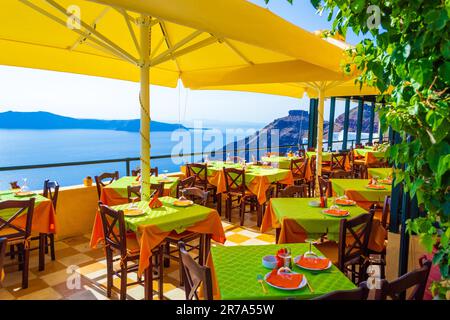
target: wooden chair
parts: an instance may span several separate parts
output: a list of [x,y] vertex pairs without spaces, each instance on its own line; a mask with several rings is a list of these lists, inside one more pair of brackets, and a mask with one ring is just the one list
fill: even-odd
[[328,300],[332,301],[337,300],[337,301],[342,300],[340,301],[349,300],[367,300],[369,290],[367,286],[366,282],[361,282],[358,288],[353,290],[342,290],[334,291],[316,298],[312,299],[313,300]]
[[[291,170],[293,176],[294,184],[299,185],[306,183],[305,176],[308,160],[307,158],[301,158],[297,159],[291,159],[290,164],[290,172]],[[276,195],[277,197],[280,191],[285,185],[282,184],[277,182],[276,185]]]
[[348,174],[346,175],[351,176],[351,171],[347,171],[346,168],[345,164],[347,159],[347,153],[345,152],[341,152],[337,153],[332,153],[331,162],[331,177],[335,177],[333,176],[338,173],[344,174]]
[[332,185],[330,180],[325,178],[321,176],[318,177],[319,181],[319,186],[320,196],[322,197],[326,196],[327,197],[332,197]]
[[103,173],[100,175],[99,176],[95,176],[96,187],[97,189],[98,197],[100,200],[102,188],[110,184],[119,179],[119,173],[120,172],[116,171],[113,173]]
[[199,287],[203,284],[203,295],[205,300],[213,300],[212,277],[210,268],[205,266],[199,265],[191,256],[188,251],[186,251],[184,243],[181,240],[178,244],[179,251],[179,255],[181,259],[180,262],[183,274],[185,290],[186,300],[191,300],[195,299],[199,300],[199,297],[197,291]]
[[305,183],[305,175],[307,167],[308,159],[306,158],[301,158],[297,159],[292,159],[290,163],[290,169],[292,173],[294,179],[294,183],[297,184],[301,184]]
[[181,195],[181,191],[186,188],[190,188],[194,187],[196,177],[197,176],[193,175],[181,180],[180,180],[178,184],[177,185],[177,192],[176,190],[177,197],[178,199]]
[[141,186],[137,185],[139,186],[127,186],[127,197],[128,203],[136,202],[141,200]]
[[[369,251],[368,261],[370,265],[376,265],[380,267],[380,276],[383,280],[385,277],[386,258],[387,238],[388,233],[386,233],[385,244],[384,248],[381,252],[377,252],[370,250]],[[390,211],[391,203],[391,197],[386,195],[384,202],[382,210],[381,221],[381,226],[386,230],[388,230],[388,220]],[[371,208],[375,211],[378,207],[374,204]]]
[[[19,270],[22,270],[22,288],[24,289],[28,288],[29,260],[30,245],[33,214],[35,202],[35,197],[28,200],[9,200],[0,202],[0,212],[3,210],[17,210],[10,218],[3,218],[0,214],[0,237],[8,239],[8,244],[17,247]],[[15,220],[21,215],[26,215],[25,223],[25,227],[19,227]],[[39,246],[39,262],[43,261],[44,251],[43,246]]]
[[316,151],[316,148],[314,147],[308,147],[307,150],[308,152],[312,152]]
[[156,194],[159,198],[160,197],[164,196],[164,182],[160,182],[162,183],[152,184],[150,184],[150,190],[152,190],[150,197],[154,197]]
[[5,262],[4,264],[5,259],[7,244],[7,239],[5,238],[0,238],[0,288],[3,280],[4,274],[3,266],[4,268]]
[[[166,258],[164,266],[169,267],[169,259],[180,262],[179,254],[177,245],[181,241],[188,247],[187,251],[192,252],[190,251],[197,250],[199,254],[194,257],[194,259],[199,261],[200,265],[205,264],[207,253],[204,251],[209,250],[210,236],[189,231],[185,231],[179,234],[173,230],[165,240],[166,244],[164,256]],[[210,193],[195,187],[184,189],[183,195],[187,198],[201,205],[205,206],[208,199],[208,193]],[[183,275],[181,263],[179,263],[179,267],[180,285],[183,285]]]
[[187,171],[187,177],[195,176],[195,182],[194,186],[204,190],[205,191],[210,191],[210,196],[212,196],[214,200],[217,204],[217,210],[220,215],[221,211],[221,200],[222,198],[220,194],[217,194],[217,187],[213,185],[208,182],[207,171],[207,164],[196,163],[192,163],[186,165]]
[[[239,208],[240,216],[240,225],[243,226],[244,222],[246,205],[250,205],[252,207],[256,207],[257,215],[257,225],[260,226],[262,220],[261,207],[258,201],[257,196],[250,191],[246,188],[245,179],[245,171],[241,169],[229,168],[223,168],[225,178],[226,190],[226,215],[231,223],[231,217],[232,209]],[[237,202],[237,205],[233,207],[233,202]]]
[[356,159],[355,157],[354,150],[352,147],[348,153],[348,154],[351,170],[351,175],[355,178],[364,178],[366,169],[365,168],[365,160],[363,159]]
[[[138,264],[129,267],[127,263],[139,261],[140,255],[140,247],[137,239],[135,233],[127,233],[125,224],[123,211],[117,211],[99,202],[100,211],[104,236],[107,267],[107,297],[111,297],[113,285],[113,276],[115,275],[119,277],[121,281],[120,290],[120,300],[126,300],[126,296],[127,286],[143,283],[141,279],[133,283],[127,283],[127,273],[137,271]],[[153,265],[155,267],[159,283],[158,290],[160,300],[163,300],[163,274],[162,255],[163,251],[161,246],[152,251],[155,262]],[[120,260],[120,270],[114,270],[113,263]],[[119,258],[114,258],[116,252],[119,252]]]
[[308,197],[308,185],[304,184],[302,185],[294,185],[288,186],[282,190],[280,191],[279,196],[281,198],[290,198],[294,197],[299,198],[303,198]]
[[[368,251],[368,244],[372,225],[373,215],[373,209],[369,213],[363,214],[351,219],[342,219],[340,222],[340,226],[339,241],[337,245],[334,241],[329,241],[317,244],[316,247],[338,267],[342,272],[346,274],[350,273],[351,279],[354,283],[359,283],[365,280],[366,274]],[[357,266],[359,270],[355,270]]]
[[[54,208],[56,211],[59,192],[60,187],[57,181],[51,181],[47,178],[44,182],[43,192],[43,196],[47,198],[51,201]],[[41,234],[38,236],[32,236],[31,240],[33,241],[41,239],[40,245],[43,245],[45,254],[49,254],[49,248],[50,250],[51,261],[55,261],[55,242],[53,233],[47,234]],[[34,250],[37,248],[33,248],[29,250]]]
[[[389,282],[385,279],[381,281],[381,289],[377,293],[377,297],[382,300],[389,298],[393,300],[423,300],[425,290],[432,263],[424,256],[419,261],[421,267],[408,273],[393,281]],[[412,288],[412,292],[406,298],[407,290]]]

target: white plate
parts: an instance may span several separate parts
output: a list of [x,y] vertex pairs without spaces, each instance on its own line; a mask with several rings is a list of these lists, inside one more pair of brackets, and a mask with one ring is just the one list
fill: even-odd
[[[327,270],[331,268],[332,264],[331,259],[329,262],[328,266],[326,268],[322,269],[316,269],[304,267],[297,264],[297,261],[303,256],[301,255],[294,257],[294,262],[296,266],[302,269],[313,271],[322,271]],[[316,256],[319,258],[326,258],[323,256]]]
[[309,201],[308,204],[309,206],[314,207],[320,207],[320,203],[321,202],[317,201],[312,200],[314,201]]
[[[285,288],[276,286],[272,284],[267,281],[268,276],[272,273],[270,272],[266,274],[264,278],[265,282],[270,286],[281,290],[290,291],[297,290],[302,288],[307,285],[307,281],[305,276],[302,277],[302,280],[298,287],[294,288]],[[293,272],[291,273],[295,273],[297,272]]]

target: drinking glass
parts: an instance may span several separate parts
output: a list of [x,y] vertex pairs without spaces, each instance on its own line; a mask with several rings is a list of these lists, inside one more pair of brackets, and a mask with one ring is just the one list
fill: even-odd
[[24,192],[25,192],[29,191],[28,182],[27,178],[23,178],[22,180],[23,182],[21,187],[21,191]]

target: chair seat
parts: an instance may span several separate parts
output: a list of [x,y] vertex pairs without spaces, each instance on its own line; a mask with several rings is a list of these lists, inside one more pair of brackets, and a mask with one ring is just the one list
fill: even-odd
[[13,235],[17,235],[18,231],[16,229],[8,227],[7,227],[0,230],[0,237],[4,237],[8,239],[8,245],[14,245],[23,243],[25,240],[25,238],[20,236],[10,237]]
[[338,245],[336,242],[332,241],[326,241],[321,243],[315,244],[315,246],[318,250],[322,252],[322,253],[326,258],[330,259],[333,264],[337,266],[338,262]]

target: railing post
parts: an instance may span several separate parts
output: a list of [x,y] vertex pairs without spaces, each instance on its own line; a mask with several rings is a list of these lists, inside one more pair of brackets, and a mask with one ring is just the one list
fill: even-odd
[[259,161],[260,159],[260,133],[259,131],[260,130],[256,131],[256,160]]
[[333,138],[334,126],[335,108],[336,98],[334,97],[332,97],[330,103],[330,114],[329,118],[328,137],[328,149],[333,148]]
[[362,125],[364,109],[364,100],[361,96],[358,105],[357,114],[356,133],[356,144],[360,144],[361,142]]
[[266,131],[267,135],[267,152],[271,152],[272,148],[271,147],[272,140],[271,142],[271,131],[269,130]]
[[349,123],[350,103],[350,98],[346,98],[345,105],[344,118],[343,137],[342,149],[345,150],[347,150],[348,133]]
[[131,159],[127,158],[126,163],[126,175],[128,176],[132,175],[130,173],[130,160]]
[[369,132],[369,137],[368,139],[369,143],[372,143],[373,139],[374,121],[375,117],[375,102],[372,102],[372,105],[370,109]]
[[250,160],[249,143],[249,138],[250,137],[246,136],[244,141],[244,145],[245,157],[246,162],[249,162]]
[[237,155],[238,144],[237,137],[235,137],[234,139],[233,148],[233,152],[235,158],[238,154]]

